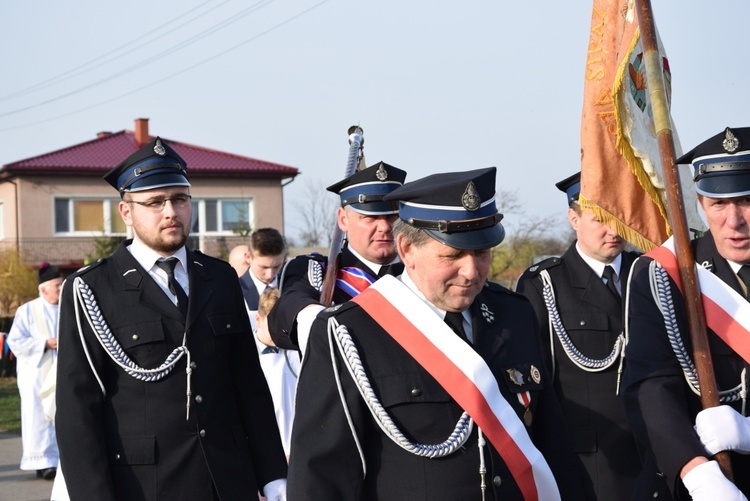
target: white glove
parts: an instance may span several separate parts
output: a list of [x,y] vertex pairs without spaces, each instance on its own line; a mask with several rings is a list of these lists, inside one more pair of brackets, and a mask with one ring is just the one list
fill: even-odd
[[744,454],[750,453],[750,418],[744,417],[731,407],[726,405],[703,409],[696,417],[696,424],[694,428],[706,450],[709,455],[713,455],[721,451],[734,451]]
[[732,482],[727,479],[721,471],[719,465],[716,461],[709,461],[695,467],[686,474],[682,479],[691,496],[693,501],[714,501],[718,500],[727,501],[748,501],[744,495]]
[[278,479],[266,484],[263,488],[263,493],[265,498],[269,501],[286,501],[287,497],[286,495],[287,479]]

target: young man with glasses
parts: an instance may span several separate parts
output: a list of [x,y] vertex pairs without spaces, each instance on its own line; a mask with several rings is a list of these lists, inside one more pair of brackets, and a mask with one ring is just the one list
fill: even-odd
[[104,179],[121,193],[120,216],[134,234],[114,254],[78,271],[65,282],[62,293],[56,423],[65,478],[71,499],[124,500],[185,500],[256,499],[259,491],[270,500],[285,499],[286,462],[274,416],[273,405],[258,359],[240,287],[235,273],[226,262],[186,249],[192,210],[185,161],[168,145],[158,137],[108,173]]

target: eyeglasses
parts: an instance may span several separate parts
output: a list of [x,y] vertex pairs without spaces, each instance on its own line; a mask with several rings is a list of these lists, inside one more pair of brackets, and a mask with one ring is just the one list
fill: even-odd
[[126,200],[125,203],[134,203],[142,206],[152,212],[157,213],[162,212],[167,202],[171,202],[173,207],[176,209],[181,209],[190,205],[192,199],[191,195],[181,194],[182,195],[177,195],[171,198],[155,199],[146,201]]

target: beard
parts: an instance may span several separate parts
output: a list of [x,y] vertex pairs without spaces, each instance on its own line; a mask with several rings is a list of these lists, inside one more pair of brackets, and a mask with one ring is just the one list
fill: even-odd
[[182,231],[178,234],[173,234],[168,237],[170,238],[164,238],[161,233],[156,233],[156,236],[146,235],[143,234],[134,228],[134,233],[137,238],[147,246],[157,252],[164,254],[172,254],[179,249],[184,246],[187,240],[188,234],[184,226],[180,225]]

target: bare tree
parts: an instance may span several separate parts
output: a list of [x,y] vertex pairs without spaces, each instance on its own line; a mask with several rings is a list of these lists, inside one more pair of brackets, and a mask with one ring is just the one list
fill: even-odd
[[[519,199],[515,191],[499,190],[497,194],[497,203],[499,211],[506,215],[505,219],[507,235],[504,241],[492,250],[492,262],[490,272],[491,279],[512,288],[520,274],[542,256],[562,254],[571,242],[570,229],[564,217],[535,216],[531,217],[524,216],[522,212],[523,203]],[[516,214],[521,214],[518,218],[512,216]],[[511,218],[506,217],[510,214]]]
[[292,226],[299,231],[299,244],[304,247],[312,246],[316,247],[330,245],[330,240],[336,221],[335,217],[338,200],[333,194],[328,193],[320,180],[307,179],[304,184],[306,194],[299,200],[294,201],[292,205],[297,210],[299,224]]

